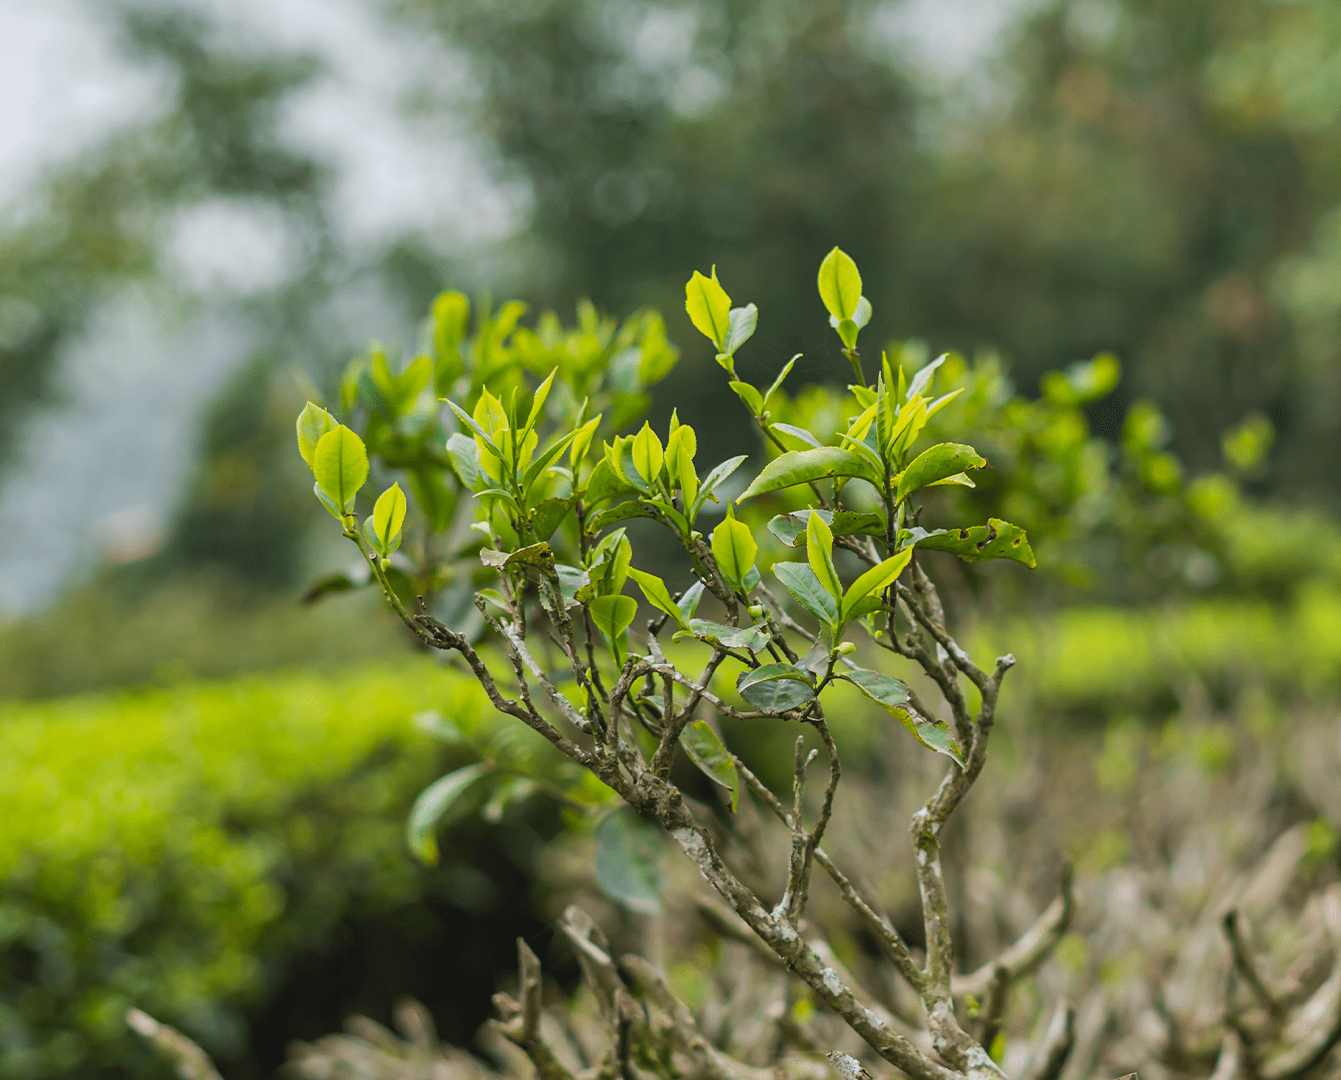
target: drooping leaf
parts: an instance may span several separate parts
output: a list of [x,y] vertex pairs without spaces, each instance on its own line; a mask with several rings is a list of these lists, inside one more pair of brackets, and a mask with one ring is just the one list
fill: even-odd
[[[762,650],[767,646],[768,638],[766,630],[760,627],[733,627],[707,620],[694,618],[688,621],[688,633],[729,649],[747,649],[754,654]],[[682,633],[677,633],[676,638],[680,637]]]
[[910,695],[907,684],[890,676],[858,667],[838,671],[838,677],[854,684],[869,698],[879,704],[894,716],[926,747],[950,757],[963,768],[964,763],[960,750],[949,727],[945,722],[921,716],[909,705]]
[[862,455],[841,447],[823,447],[814,449],[784,453],[768,463],[740,497],[740,501],[770,492],[797,485],[839,476],[862,478],[879,487],[883,482],[883,478]]
[[978,469],[987,466],[987,461],[972,447],[964,444],[940,443],[929,448],[917,456],[899,476],[895,501],[901,501],[915,491],[970,469]]
[[696,270],[686,286],[686,310],[696,328],[722,352],[730,327],[730,299],[717,280],[714,266],[711,277],[705,277]]
[[834,598],[820,583],[814,572],[808,564],[797,562],[778,562],[773,565],[773,572],[802,607],[832,629],[838,622],[838,611]]
[[730,310],[728,318],[728,328],[721,349],[722,354],[732,356],[754,333],[757,325],[758,313],[756,305],[752,303],[743,307]]
[[677,604],[672,600],[669,590],[662,579],[652,574],[630,567],[629,574],[636,583],[650,604],[668,615],[681,627],[686,626],[686,619]]
[[636,913],[653,914],[661,910],[661,894],[665,878],[660,868],[658,833],[629,807],[622,807],[607,815],[597,828],[595,867],[598,884],[607,895]]
[[856,314],[859,300],[862,294],[861,278],[855,263],[847,254],[835,246],[821,263],[818,276],[819,293],[829,313],[838,320],[851,319]]
[[369,467],[366,449],[360,437],[345,425],[339,425],[322,436],[315,447],[313,464],[316,483],[345,514],[352,512],[356,494],[367,480]]
[[297,437],[300,453],[309,466],[313,468],[315,448],[321,437],[338,426],[334,418],[323,408],[308,401],[296,421]]
[[705,721],[694,721],[685,727],[681,735],[680,744],[697,767],[706,775],[731,793],[731,807],[733,812],[738,808],[739,776],[734,761],[717,734]]
[[410,810],[406,826],[406,839],[410,852],[428,865],[436,865],[438,858],[438,849],[435,835],[438,824],[458,799],[471,785],[485,774],[486,767],[482,762],[460,768],[440,778],[421,792]]
[[742,592],[746,591],[744,582],[749,570],[753,568],[757,552],[757,545],[749,528],[745,523],[728,516],[713,531],[711,541],[713,555],[726,580]]
[[1013,560],[1032,568],[1037,565],[1024,529],[1000,519],[991,518],[987,526],[976,526],[957,529],[940,529],[928,532],[918,528],[908,531],[909,541],[922,549],[948,552],[956,555],[968,562],[978,562],[1001,558]]
[[737,680],[737,689],[744,700],[761,711],[774,712],[784,712],[803,706],[815,696],[812,679],[808,671],[790,664],[767,664],[753,670],[741,673]]

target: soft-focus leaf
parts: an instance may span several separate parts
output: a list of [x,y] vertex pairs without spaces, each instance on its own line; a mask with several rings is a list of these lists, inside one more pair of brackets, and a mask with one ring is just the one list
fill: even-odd
[[620,646],[621,641],[634,620],[637,612],[637,602],[632,597],[620,595],[606,594],[592,600],[589,606],[593,622],[606,641],[617,661],[622,664],[623,660],[623,650]]
[[694,764],[706,775],[731,793],[731,807],[733,812],[738,808],[739,778],[734,761],[715,731],[705,721],[694,721],[685,727],[681,735],[680,744]]
[[452,434],[448,439],[448,450],[454,470],[464,486],[474,491],[488,486],[488,480],[482,476],[479,461],[479,450],[474,439],[458,432]]
[[872,307],[869,301],[865,296],[861,296],[858,301],[856,309],[852,316],[852,320],[859,329],[864,327],[868,324],[872,314]]
[[356,494],[367,480],[369,467],[366,450],[361,439],[348,427],[340,425],[322,436],[315,447],[313,465],[317,484],[346,514],[352,512]]
[[862,292],[861,278],[855,263],[847,254],[835,246],[821,264],[818,276],[819,293],[829,313],[839,320],[852,319],[856,311]]
[[599,885],[608,896],[635,912],[652,915],[661,910],[661,895],[664,879],[659,863],[658,833],[629,807],[622,807],[607,815],[597,827],[595,869]]
[[822,586],[809,565],[797,562],[778,562],[773,565],[773,572],[803,608],[830,627],[836,626],[838,618],[837,605],[832,595]]
[[438,858],[438,851],[435,834],[439,822],[450,810],[458,798],[477,780],[485,774],[486,768],[483,763],[476,763],[456,770],[434,782],[419,795],[411,808],[406,825],[406,840],[411,853],[428,865],[436,865]]
[[949,354],[943,354],[919,370],[908,385],[904,400],[910,401],[916,396],[927,396],[933,378],[936,372],[947,360]]
[[636,489],[615,470],[608,458],[602,458],[592,470],[585,492],[585,502],[590,506],[622,494],[632,494]]
[[730,310],[728,318],[728,328],[721,349],[722,354],[732,356],[754,333],[757,325],[758,313],[756,305],[752,303],[743,307]]
[[343,570],[325,575],[312,583],[301,595],[300,601],[305,604],[311,604],[324,597],[362,588],[370,584],[373,580],[371,570],[367,562],[362,559]]
[[879,487],[884,480],[865,458],[849,450],[838,447],[822,447],[817,449],[787,452],[769,462],[740,497],[739,501],[800,484],[809,483],[837,476],[862,478]]
[[722,351],[730,328],[730,299],[717,280],[714,266],[711,277],[705,277],[696,270],[686,286],[686,310],[696,328]]
[[942,551],[955,554],[969,562],[978,562],[1001,558],[1014,560],[1032,568],[1037,565],[1024,529],[1003,520],[991,518],[987,526],[976,526],[957,529],[940,529],[929,532],[916,528],[908,533],[909,541],[922,549]]
[[987,466],[987,461],[972,447],[964,444],[940,443],[929,448],[917,456],[899,476],[895,501],[901,501],[915,491],[960,473],[967,469],[978,469]]
[[783,423],[771,424],[771,429],[782,432],[805,443],[812,448],[820,448],[822,444],[809,430],[792,425]]
[[338,426],[334,418],[324,409],[309,401],[299,415],[296,425],[300,454],[310,467],[314,467],[314,455],[317,444],[323,436]]
[[909,691],[907,685],[895,678],[862,668],[854,667],[838,672],[839,677],[854,684],[872,700],[879,704],[894,716],[926,747],[950,757],[963,768],[964,762],[952,732],[945,722],[924,717],[914,711],[909,702]]

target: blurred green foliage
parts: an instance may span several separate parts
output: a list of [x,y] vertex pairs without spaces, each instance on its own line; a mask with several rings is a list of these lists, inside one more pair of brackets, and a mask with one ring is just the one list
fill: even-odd
[[[150,1057],[125,1029],[125,1009],[133,1003],[180,1024],[226,1060],[247,1049],[241,1009],[273,989],[298,952],[325,947],[333,930],[360,908],[377,910],[407,904],[433,884],[404,852],[404,817],[413,797],[442,765],[470,761],[478,755],[460,744],[440,753],[427,721],[417,726],[411,715],[429,707],[443,710],[488,753],[526,754],[527,733],[502,728],[475,683],[426,662],[352,671],[336,677],[290,676],[0,708],[0,809],[7,823],[0,839],[0,978],[6,989],[0,1009],[0,1076],[19,1078],[147,1075]],[[461,887],[489,897],[492,888],[477,870],[459,869]],[[479,897],[458,901],[477,912]]]

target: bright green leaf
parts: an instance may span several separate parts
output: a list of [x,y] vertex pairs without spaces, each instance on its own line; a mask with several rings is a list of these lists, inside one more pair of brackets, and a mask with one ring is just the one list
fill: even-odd
[[376,500],[372,519],[374,532],[380,543],[379,552],[385,556],[391,553],[399,543],[399,538],[406,515],[407,504],[406,497],[396,482]]
[[841,599],[843,591],[832,557],[833,537],[830,528],[820,515],[812,513],[807,522],[807,560],[817,579],[828,593],[837,601]]
[[841,447],[823,447],[816,449],[787,452],[769,462],[737,501],[793,486],[839,476],[860,478],[878,486],[884,482],[868,460],[859,454]]
[[714,266],[711,277],[705,277],[696,271],[686,286],[686,310],[696,328],[722,352],[730,329],[730,299],[717,280]]
[[345,514],[352,512],[356,494],[367,480],[369,468],[366,450],[361,439],[348,427],[339,425],[321,437],[315,448],[313,466],[317,484]]
[[922,549],[953,553],[968,562],[978,562],[1001,558],[1010,559],[1032,568],[1037,565],[1024,529],[1003,520],[992,518],[987,526],[976,526],[957,529],[940,529],[929,532],[915,528],[908,533],[911,542]]
[[324,409],[309,401],[296,420],[297,436],[300,453],[311,468],[314,464],[314,453],[318,442],[324,435],[338,426],[334,418]]
[[632,462],[639,476],[650,485],[654,485],[660,473],[664,459],[663,447],[658,437],[647,422],[632,441]]
[[745,523],[728,516],[712,532],[711,543],[714,557],[726,580],[741,591],[745,591],[744,582],[749,571],[754,565],[758,549],[750,529]]
[[757,325],[758,313],[757,306],[752,303],[740,308],[733,309],[729,312],[728,329],[720,351],[731,357],[754,333]]
[[895,501],[901,501],[917,490],[946,479],[969,469],[981,469],[988,463],[973,447],[963,444],[941,443],[927,449],[917,456],[899,476]]
[[650,604],[670,616],[682,629],[688,624],[678,605],[672,600],[669,590],[662,579],[649,573],[630,567],[628,572]]
[[845,593],[842,603],[842,618],[848,620],[854,618],[854,610],[859,602],[869,596],[877,596],[893,583],[911,559],[912,548],[906,549],[886,559],[860,576]]
[[622,665],[624,649],[622,645],[625,635],[635,618],[637,611],[637,602],[631,597],[620,595],[608,594],[597,597],[591,601],[589,608],[593,622],[608,644],[617,662]]
[[850,320],[855,315],[862,292],[861,278],[855,263],[847,254],[836,247],[824,258],[819,270],[818,279],[819,293],[830,314],[840,320]]

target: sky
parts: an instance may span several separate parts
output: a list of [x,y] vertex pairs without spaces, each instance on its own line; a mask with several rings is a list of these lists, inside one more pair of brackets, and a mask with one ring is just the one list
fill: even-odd
[[[148,550],[162,536],[191,469],[199,415],[247,352],[247,341],[228,320],[209,310],[190,311],[144,291],[114,297],[63,359],[60,404],[33,418],[24,438],[24,456],[0,487],[0,617],[40,608],[67,582],[105,558],[128,558]],[[444,98],[469,92],[443,51],[376,16],[375,0],[194,0],[242,38],[317,54],[327,73],[295,96],[283,121],[285,135],[300,147],[315,150],[336,171],[335,212],[354,258],[411,231],[453,248],[488,246],[524,223],[527,193],[495,182],[486,151],[465,126],[420,126],[400,108],[406,93],[427,83]],[[0,222],[20,213],[45,174],[123,128],[152,116],[164,89],[159,77],[124,60],[95,0],[0,0]],[[296,260],[282,223],[252,207],[216,200],[186,210],[165,241],[175,278],[189,289],[237,296],[274,286]],[[977,67],[1027,0],[902,0],[872,26],[877,39],[915,59],[925,77],[949,83]],[[367,309],[365,336],[377,335],[378,308]]]

